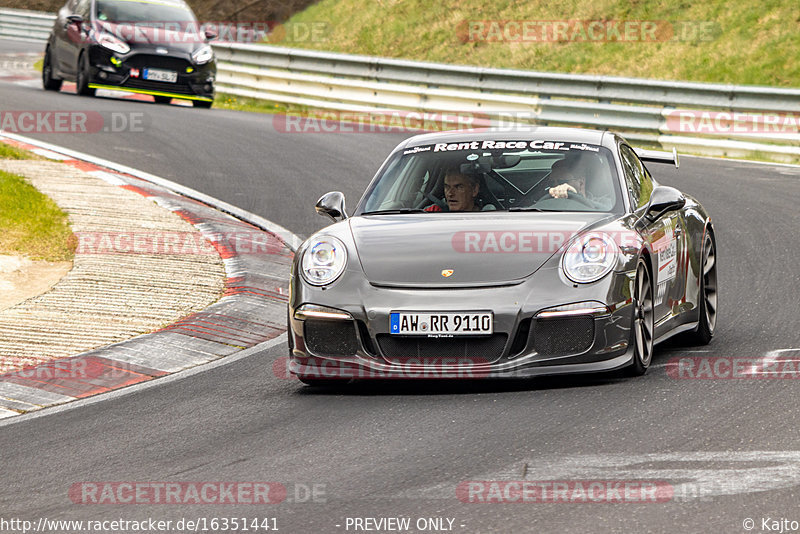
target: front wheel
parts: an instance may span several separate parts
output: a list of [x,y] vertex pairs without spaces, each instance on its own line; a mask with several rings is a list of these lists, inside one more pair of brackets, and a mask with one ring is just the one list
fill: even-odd
[[76,82],[77,93],[82,96],[94,96],[97,91],[93,88],[89,88],[89,64],[87,54],[83,53],[80,57],[78,63]]
[[63,80],[55,78],[53,75],[51,52],[49,46],[46,50],[43,61],[42,72],[42,77],[43,89],[51,91],[59,91],[63,85]]
[[640,259],[637,266],[633,300],[633,307],[632,340],[634,344],[634,356],[632,364],[627,369],[628,374],[632,376],[641,376],[647,371],[652,359],[654,343],[654,317],[653,290],[649,271],[644,260]]

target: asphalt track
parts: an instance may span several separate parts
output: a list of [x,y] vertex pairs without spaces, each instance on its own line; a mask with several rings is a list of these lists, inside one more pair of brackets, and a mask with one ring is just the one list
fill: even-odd
[[[315,390],[275,376],[272,363],[287,353],[282,344],[232,363],[82,407],[0,427],[0,518],[81,520],[275,517],[282,532],[357,532],[346,518],[395,517],[454,519],[452,532],[746,532],[746,518],[755,520],[754,532],[765,532],[763,519],[800,521],[800,416],[800,382],[792,379],[732,380],[677,379],[667,374],[666,363],[677,356],[763,358],[769,351],[799,348],[782,354],[800,359],[799,303],[797,286],[800,168],[684,157],[680,169],[651,165],[658,180],[695,196],[711,211],[717,230],[721,313],[716,337],[708,347],[689,347],[674,343],[656,348],[654,368],[638,380],[587,376],[500,382],[358,384],[348,390]],[[325,225],[312,206],[321,193],[334,189],[344,191],[352,206],[386,154],[404,135],[288,134],[274,130],[272,116],[46,93],[38,88],[0,82],[0,110],[89,110],[145,114],[146,131],[90,134],[24,134],[160,175],[261,215],[304,236]],[[135,482],[274,481],[287,486],[290,499],[275,505],[129,504],[74,504],[68,493],[76,482]],[[669,502],[466,504],[456,497],[458,484],[473,480],[523,480],[664,480],[675,490]],[[304,500],[305,489],[316,484],[325,494]]]

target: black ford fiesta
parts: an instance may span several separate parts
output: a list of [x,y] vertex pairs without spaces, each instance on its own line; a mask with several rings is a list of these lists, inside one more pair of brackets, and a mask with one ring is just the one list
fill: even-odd
[[173,98],[191,100],[195,106],[208,108],[213,104],[216,67],[213,50],[208,43],[217,36],[212,32],[203,30],[189,6],[182,0],[70,0],[60,9],[46,46],[42,74],[44,89],[60,91],[63,80],[75,81],[78,94],[92,96],[97,89],[110,89],[152,95],[157,102],[168,103]]

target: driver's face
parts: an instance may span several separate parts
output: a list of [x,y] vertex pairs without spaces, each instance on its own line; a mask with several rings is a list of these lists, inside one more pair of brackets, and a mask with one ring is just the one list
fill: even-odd
[[446,176],[444,183],[444,191],[446,200],[450,211],[473,211],[475,204],[475,198],[479,191],[478,185],[470,182],[466,177],[460,174],[451,174]]

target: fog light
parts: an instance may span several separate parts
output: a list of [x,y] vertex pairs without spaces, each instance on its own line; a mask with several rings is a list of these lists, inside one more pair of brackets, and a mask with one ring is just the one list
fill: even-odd
[[119,67],[122,63],[122,61],[112,56],[110,59],[111,63],[116,66]]
[[213,91],[212,90],[212,85],[210,84],[205,84],[203,87],[204,91],[209,92]]

